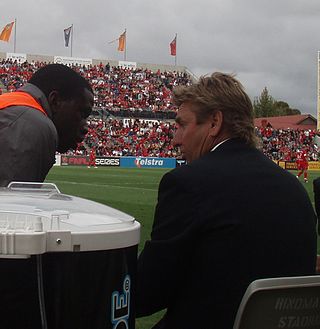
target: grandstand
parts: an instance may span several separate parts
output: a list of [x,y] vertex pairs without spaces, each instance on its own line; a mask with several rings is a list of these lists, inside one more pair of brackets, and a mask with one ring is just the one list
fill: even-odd
[[174,149],[170,142],[173,136],[174,128],[173,123],[162,121],[146,121],[137,119],[128,121],[113,119],[109,119],[105,120],[92,118],[89,122],[89,131],[84,142],[80,144],[76,152],[79,154],[87,154],[87,145],[90,148],[95,147],[98,156],[116,156],[171,157],[178,157],[178,150]]
[[172,87],[183,84],[189,84],[195,77],[183,66],[161,65],[97,59],[90,59],[66,57],[0,53],[0,77],[3,83],[2,89],[9,91],[15,90],[25,83],[36,70],[47,63],[62,63],[70,66],[89,80],[94,90],[95,95],[94,114],[99,115],[103,117],[112,116],[124,118],[128,117],[152,119],[173,119],[175,115],[175,108],[171,105],[170,98]]
[[[117,156],[168,157],[179,158],[181,153],[170,144],[175,129],[173,121],[177,108],[171,104],[171,92],[174,87],[180,85],[189,85],[196,77],[183,66],[161,65],[119,61],[104,59],[91,59],[67,57],[0,53],[0,92],[9,92],[17,89],[24,84],[38,68],[48,63],[62,63],[70,66],[90,81],[94,91],[94,111],[88,121],[89,131],[85,139],[72,154],[79,155],[88,155],[91,148],[95,147],[97,156]],[[285,119],[297,122],[298,118],[292,117],[288,119],[262,118],[255,120],[256,128],[256,134],[260,142],[260,148],[268,157],[276,161],[295,161],[296,151],[303,149],[307,152],[310,160],[318,161],[318,138],[315,124],[309,116],[298,121],[304,125],[287,126],[288,128],[279,127],[275,124]],[[270,124],[261,124],[267,119]]]
[[260,146],[262,150],[267,156],[273,160],[294,161],[296,160],[296,152],[299,150],[304,150],[308,153],[309,160],[317,161],[319,155],[318,138],[315,130],[309,130],[289,129],[275,129],[271,127],[256,127],[256,134],[261,142]]

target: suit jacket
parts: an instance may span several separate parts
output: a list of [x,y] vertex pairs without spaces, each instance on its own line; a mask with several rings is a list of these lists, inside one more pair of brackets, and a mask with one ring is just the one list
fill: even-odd
[[189,164],[176,169],[164,175],[160,184],[158,198],[150,241],[147,241],[138,261],[137,316],[146,316],[167,307],[167,313],[157,328],[174,329],[231,329],[241,299],[248,285],[254,280],[260,278],[314,274],[316,259],[316,224],[314,211],[306,191],[296,177],[282,169],[266,157],[258,150],[248,146],[236,139],[231,139],[222,144],[215,150]]
[[320,177],[317,177],[313,182],[314,201],[315,207],[315,208],[318,220],[318,233],[320,236],[320,227],[319,223],[320,213]]

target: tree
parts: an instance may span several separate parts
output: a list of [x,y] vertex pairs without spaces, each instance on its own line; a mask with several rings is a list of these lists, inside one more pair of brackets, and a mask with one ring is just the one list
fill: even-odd
[[294,115],[301,114],[301,112],[297,109],[292,109],[287,102],[274,100],[272,96],[270,96],[268,91],[266,87],[262,90],[260,97],[256,97],[253,103],[254,114],[256,118],[262,117],[281,116]]
[[291,109],[291,114],[289,115],[301,115],[301,111],[297,109]]
[[274,116],[274,99],[269,94],[269,93],[266,86],[262,91],[260,96],[255,98],[253,104],[254,113],[255,117],[269,117]]
[[277,116],[282,116],[289,115],[291,108],[290,110],[289,104],[283,101],[275,101],[274,104],[275,111],[277,114]]

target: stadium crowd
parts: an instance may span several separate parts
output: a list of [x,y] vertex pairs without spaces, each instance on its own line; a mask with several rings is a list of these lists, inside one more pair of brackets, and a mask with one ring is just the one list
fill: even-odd
[[[162,72],[158,70],[154,72],[148,69],[119,67],[101,64],[88,66],[72,65],[71,67],[89,81],[94,91],[94,107],[102,110],[106,110],[111,114],[121,117],[146,117],[152,114],[159,114],[153,117],[162,118],[173,118],[177,109],[171,103],[171,92],[172,88],[178,85],[187,85],[191,83],[190,77],[187,73],[174,71],[166,71]],[[9,91],[14,91],[24,85],[36,70],[48,63],[44,62],[34,62],[30,63],[26,62],[19,64],[18,62],[9,59],[0,61],[0,79],[5,88]]]
[[[99,64],[101,65],[83,66],[73,65],[72,68],[88,79],[94,90],[94,108],[107,111],[109,117],[101,119],[89,118],[89,131],[84,142],[79,145],[76,154],[88,154],[93,146],[98,156],[142,156],[179,157],[181,153],[170,144],[175,129],[173,121],[177,108],[171,104],[171,89],[178,85],[188,85],[192,82],[188,74],[174,71],[162,72],[138,68],[132,69]],[[284,129],[277,130],[270,127],[255,129],[262,151],[273,160],[295,161],[298,149],[307,152],[309,160],[318,160],[318,149],[316,131]],[[0,80],[4,88],[10,92],[16,90],[25,84],[36,70],[48,63],[44,62],[21,63],[7,59],[0,61]],[[146,120],[152,118],[158,120]]]
[[[76,154],[89,154],[90,148],[95,148],[96,156],[141,156],[164,157],[180,157],[179,150],[173,147],[170,142],[173,136],[175,128],[174,122],[153,120],[128,119],[126,120],[110,118],[106,120],[92,118],[88,121],[89,127],[89,131],[83,143],[79,144]],[[259,147],[263,153],[273,160],[295,161],[297,152],[302,150],[307,153],[309,161],[317,161],[319,153],[318,150],[316,130],[310,130],[276,129],[269,127],[267,128],[256,128],[256,134]]]
[[88,121],[89,129],[88,133],[84,141],[78,147],[75,154],[88,154],[88,149],[94,148],[97,156],[135,156],[172,157],[179,157],[179,151],[173,147],[170,142],[173,136],[174,128],[174,124],[169,122],[159,121],[148,121],[136,119],[122,120],[108,118],[107,120],[97,119],[91,119]]
[[316,130],[305,130],[283,129],[274,129],[270,126],[265,128],[256,128],[256,134],[260,143],[260,147],[263,153],[273,160],[295,161],[297,156],[297,152],[304,151],[307,155],[309,160],[313,161],[317,161],[319,156],[318,141]]

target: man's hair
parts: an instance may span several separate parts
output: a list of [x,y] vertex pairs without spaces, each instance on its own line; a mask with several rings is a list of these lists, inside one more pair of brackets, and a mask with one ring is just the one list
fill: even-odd
[[48,64],[35,72],[28,82],[36,86],[48,97],[51,91],[58,91],[61,98],[65,100],[71,100],[69,99],[80,97],[83,93],[84,89],[86,89],[93,93],[92,89],[88,81],[75,71],[69,67],[65,65],[59,64]]
[[173,92],[173,102],[178,106],[185,102],[189,102],[194,105],[193,110],[196,116],[198,124],[205,122],[209,116],[217,111],[221,111],[223,115],[223,124],[226,129],[232,136],[243,140],[246,144],[254,146],[256,143],[256,139],[254,131],[253,114],[253,109],[251,101],[249,97],[245,92],[243,87],[239,81],[235,79],[233,75],[216,72],[209,76],[202,76],[197,83],[190,86],[184,86],[176,87]]

